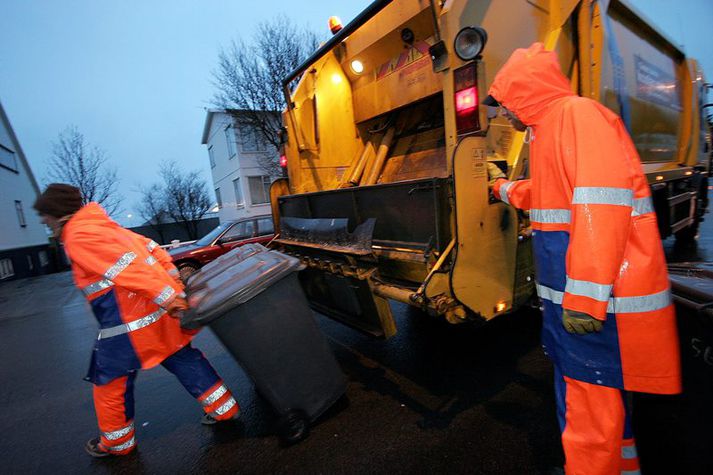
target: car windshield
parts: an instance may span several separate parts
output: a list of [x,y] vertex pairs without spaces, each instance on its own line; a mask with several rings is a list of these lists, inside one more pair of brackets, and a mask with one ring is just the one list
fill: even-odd
[[222,223],[200,239],[196,241],[195,245],[201,246],[205,246],[210,244],[224,231],[233,223]]

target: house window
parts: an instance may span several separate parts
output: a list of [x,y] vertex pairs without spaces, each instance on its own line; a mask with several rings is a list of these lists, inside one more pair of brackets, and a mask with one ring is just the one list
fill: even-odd
[[25,217],[24,212],[21,201],[17,200],[15,200],[15,206],[19,224],[22,228],[27,226]]
[[243,152],[261,152],[266,150],[266,144],[262,133],[252,127],[245,127],[240,130],[241,140],[241,148]]
[[17,172],[17,165],[16,161],[15,152],[4,146],[0,144],[0,165],[13,171]]
[[208,151],[210,163],[211,168],[215,168],[216,164],[213,150],[213,146],[212,145],[208,147]]
[[229,158],[233,158],[236,154],[235,145],[235,134],[234,129],[232,123],[224,129],[227,144],[228,154]]
[[220,188],[216,188],[215,191],[216,198],[218,207],[220,209],[223,207],[221,195]]
[[5,279],[14,276],[14,269],[12,261],[10,258],[0,259],[0,279]]
[[251,203],[254,205],[269,203],[269,189],[271,182],[270,176],[248,176],[248,181]]
[[235,193],[236,207],[239,208],[243,208],[244,206],[244,201],[241,184],[240,182],[240,178],[237,178],[233,180],[234,191]]

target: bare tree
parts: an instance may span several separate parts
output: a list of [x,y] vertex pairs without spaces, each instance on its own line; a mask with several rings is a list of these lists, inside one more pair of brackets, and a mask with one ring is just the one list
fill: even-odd
[[142,196],[141,200],[137,206],[139,214],[146,222],[160,237],[161,244],[166,244],[163,225],[167,214],[166,195],[163,188],[158,184],[153,184],[149,186],[141,186],[138,190]]
[[[286,106],[282,88],[282,80],[305,60],[318,46],[318,40],[315,33],[305,28],[300,28],[285,16],[278,16],[270,21],[260,23],[250,45],[241,40],[233,41],[229,49],[220,51],[218,66],[213,72],[213,82],[217,90],[213,100],[215,105],[231,113],[239,126],[252,128],[269,144],[279,151],[280,144],[278,132],[281,127],[281,113]],[[272,176],[280,176],[280,167],[273,153],[258,159],[258,165]]]
[[183,225],[190,239],[194,240],[198,238],[198,221],[210,210],[211,201],[206,183],[200,176],[198,171],[182,172],[174,161],[168,161],[161,165],[160,174],[164,182],[164,190],[166,213],[175,221]]
[[109,165],[107,156],[105,151],[95,146],[90,145],[75,126],[70,126],[60,133],[57,141],[52,143],[52,155],[49,161],[46,181],[53,181],[71,184],[79,188],[85,204],[94,201],[102,205],[110,216],[120,211],[122,198],[117,191],[118,184],[116,168]]

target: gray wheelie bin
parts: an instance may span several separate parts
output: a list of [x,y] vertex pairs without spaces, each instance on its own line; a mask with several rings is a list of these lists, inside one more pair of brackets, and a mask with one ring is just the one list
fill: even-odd
[[204,266],[197,272],[190,276],[186,284],[189,289],[193,287],[200,287],[213,277],[219,274],[228,268],[242,261],[251,256],[259,253],[269,251],[265,247],[260,244],[254,243],[250,243],[236,248],[212,261]]
[[257,390],[271,405],[278,414],[280,434],[286,442],[296,442],[306,437],[310,424],[345,393],[346,379],[317,324],[297,278],[297,272],[301,266],[297,259],[274,251],[268,251],[263,248],[261,252],[245,252],[242,260],[235,259],[233,264],[207,278],[195,279],[189,289],[188,299],[192,309],[182,317],[182,325],[188,329],[208,325],[253,381]]

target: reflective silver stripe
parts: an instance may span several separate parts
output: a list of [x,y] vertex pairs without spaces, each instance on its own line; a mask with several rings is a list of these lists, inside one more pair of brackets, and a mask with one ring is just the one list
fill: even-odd
[[99,330],[99,340],[116,336],[143,328],[159,320],[167,311],[163,309],[159,309],[159,310],[137,320],[124,324]]
[[636,447],[632,445],[633,446],[622,446],[621,453],[621,457],[624,459],[633,459],[637,458],[637,452]]
[[128,266],[137,256],[134,252],[129,252],[124,254],[120,259],[105,272],[104,277],[109,280],[112,280]]
[[574,190],[572,204],[602,204],[628,206],[632,206],[633,202],[633,190],[625,188],[601,187],[576,187]]
[[633,203],[633,207],[632,216],[637,216],[653,212],[655,211],[652,202],[651,197],[642,198],[634,199]]
[[612,285],[605,285],[587,281],[571,279],[572,278],[567,277],[566,282],[565,292],[575,295],[587,297],[604,302],[608,301],[611,294]]
[[93,283],[83,288],[82,290],[85,296],[89,296],[100,291],[110,287],[114,285],[110,280],[106,279],[101,280]]
[[231,398],[225,403],[215,410],[212,414],[214,414],[218,416],[221,416],[227,412],[236,405],[236,401],[233,397],[229,397]]
[[552,224],[570,224],[570,210],[566,209],[530,209],[530,219],[534,222]]
[[[662,309],[668,307],[672,303],[671,299],[670,288],[660,292],[644,296],[626,297],[613,297],[608,299],[607,313],[615,313],[619,314],[626,313],[637,313],[648,312]],[[561,305],[563,301],[564,292],[558,291],[537,283],[536,287],[538,295],[541,299],[548,300],[555,304]]]
[[163,305],[168,299],[174,295],[175,291],[171,286],[166,286],[162,291],[154,300],[154,302],[158,305]]
[[102,432],[104,437],[109,440],[116,440],[126,435],[130,432],[134,430],[134,425],[132,421],[128,426],[118,430],[110,432]]
[[147,244],[147,248],[149,252],[152,252],[155,248],[159,246],[159,244],[152,240]]
[[152,256],[148,256],[150,257],[147,257],[145,261],[146,261],[147,264],[152,265],[156,264],[158,262],[156,258]]
[[500,186],[499,191],[501,201],[505,202],[506,204],[510,204],[509,197],[508,195],[509,189],[514,183],[514,182],[509,181]]
[[215,402],[221,397],[228,392],[227,388],[221,384],[217,389],[202,401],[202,406],[209,406]]
[[107,449],[111,451],[122,451],[128,449],[133,446],[135,445],[135,437],[132,437],[130,440],[122,444],[115,446],[108,446]]
[[558,291],[555,290],[543,285],[537,284],[536,288],[538,295],[542,299],[548,300],[553,303],[561,305],[563,300],[564,292]]
[[620,472],[620,475],[641,475],[641,474],[640,470],[632,470],[630,471],[624,470]]
[[650,295],[631,297],[615,297],[609,301],[607,312],[612,313],[637,313],[654,311],[668,307],[672,302],[670,288],[663,291]]
[[174,268],[173,268],[169,270],[168,269],[168,274],[172,276],[180,275],[178,269]]

